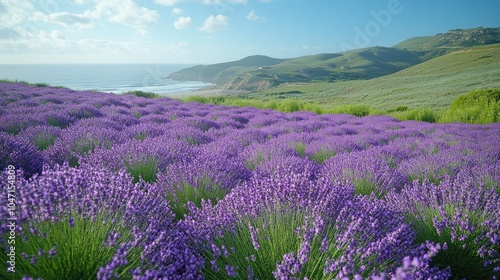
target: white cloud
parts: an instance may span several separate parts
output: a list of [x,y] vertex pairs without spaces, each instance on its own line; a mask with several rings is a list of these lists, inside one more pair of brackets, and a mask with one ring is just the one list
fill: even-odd
[[66,12],[55,13],[48,15],[44,14],[40,12],[35,12],[31,18],[36,21],[48,22],[62,25],[66,27],[73,26],[82,28],[87,27],[92,27],[93,25],[91,19],[87,13],[87,15],[83,14],[73,14]]
[[137,33],[143,36],[147,34],[147,27],[158,21],[159,15],[157,11],[148,9],[138,5],[133,0],[93,0],[97,2],[96,9],[93,11],[88,11],[84,14],[87,14],[94,18],[99,18],[102,16],[106,16],[110,22],[113,22],[129,26],[135,29]]
[[29,33],[24,30],[17,30],[22,38],[13,42],[2,42],[0,39],[0,49],[2,53],[18,53],[21,49],[24,54],[29,53],[57,53],[63,50],[67,52],[77,53],[104,54],[110,53],[137,54],[151,53],[159,49],[159,46],[145,41],[114,41],[88,38],[76,40],[70,40],[59,30],[55,30],[48,32],[41,30],[36,34]]
[[207,32],[212,33],[228,25],[229,21],[229,17],[220,14],[216,16],[211,15],[205,20],[203,24],[200,28],[201,29],[198,30]]
[[191,23],[192,22],[191,17],[179,17],[173,24],[175,28],[179,30],[187,28]]
[[60,30],[54,30],[49,33],[45,32],[43,30],[39,32],[38,37],[40,43],[45,45],[49,45],[57,49],[62,49],[69,48],[73,46],[73,43],[66,38],[66,36],[64,36]]
[[247,16],[247,19],[250,20],[254,21],[259,19],[259,16],[255,14],[254,10],[251,10]]
[[[66,38],[64,32],[68,29],[90,27],[101,23],[100,19],[132,27],[138,34],[147,35],[147,28],[158,20],[159,16],[156,11],[140,6],[133,0],[73,0],[77,3],[95,3],[95,7],[80,14],[73,14],[66,11],[61,11],[57,1],[44,1],[34,6],[30,1],[0,0],[0,51],[7,53],[29,53],[33,51],[42,52],[52,52],[63,48],[68,50],[72,47],[78,49],[79,44]],[[63,26],[64,30],[52,30],[52,26],[46,23],[57,24]]]
[[137,6],[134,2],[128,2],[124,7],[120,9],[113,15],[109,17],[110,21],[130,26],[140,33],[144,32],[147,26],[151,24],[156,22],[159,17],[158,13],[156,11],[147,9],[147,8]]
[[22,27],[16,27],[11,31],[15,31],[16,35],[15,38],[9,38],[12,40],[0,40],[0,52],[5,53],[14,53],[16,54],[30,52],[34,50],[37,52],[52,53],[57,53],[58,51],[63,49],[68,50],[74,47],[74,42],[71,41],[59,30],[46,31],[42,30],[28,30]]
[[182,12],[184,11],[180,8],[176,8],[178,7],[172,9],[172,14],[177,15],[184,13]]
[[23,24],[29,17],[34,10],[34,6],[28,1],[6,0],[0,0],[0,22],[3,27],[15,27]]
[[168,6],[173,6],[177,4],[178,3],[183,2],[183,0],[155,0],[154,2],[157,4]]

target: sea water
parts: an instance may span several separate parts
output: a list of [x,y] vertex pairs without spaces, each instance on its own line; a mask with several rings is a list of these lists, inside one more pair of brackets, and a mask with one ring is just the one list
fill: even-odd
[[77,90],[92,90],[104,92],[119,93],[138,90],[148,92],[152,92],[163,95],[173,95],[184,92],[200,89],[211,86],[210,84],[194,81],[177,81],[166,78],[171,73],[193,65],[173,64],[34,64],[30,65],[26,64],[17,64],[15,65],[0,65],[0,79],[24,81],[32,83],[44,83],[54,86],[62,86]]

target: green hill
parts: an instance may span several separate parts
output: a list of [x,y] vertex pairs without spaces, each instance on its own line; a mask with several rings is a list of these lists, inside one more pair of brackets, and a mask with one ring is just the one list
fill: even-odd
[[480,28],[466,29],[459,29],[451,30],[445,33],[434,35],[436,36],[429,36],[413,38],[404,41],[394,46],[394,47],[417,51],[428,50],[433,50],[437,48],[446,49],[451,49],[468,48],[476,46],[498,43],[500,43],[500,28],[486,28],[478,27]]
[[193,80],[214,83],[220,88],[255,91],[268,89],[289,83],[331,82],[360,80],[366,80],[386,76],[450,52],[475,46],[496,43],[500,43],[500,28],[475,28],[463,30],[452,30],[443,34],[409,39],[402,42],[391,48],[383,47],[373,47],[339,53],[326,53],[290,59],[278,59],[259,55],[247,57],[237,61],[208,65],[200,65],[178,71],[168,77],[175,80]]
[[235,76],[237,76],[253,69],[257,69],[260,67],[266,67],[278,64],[287,60],[285,59],[278,59],[260,55],[253,55],[255,56],[250,56],[237,61],[221,63],[209,65],[199,65],[184,69],[169,75],[169,79],[179,80],[198,81],[217,84],[226,82]]
[[324,81],[331,82],[347,80],[369,79],[391,74],[421,62],[423,53],[394,48],[378,47],[373,47],[336,54],[326,53],[290,59],[277,59],[261,56],[252,56],[233,62],[208,65],[201,65],[181,70],[170,75],[169,78],[177,80],[194,80],[218,84],[219,88],[251,90],[267,89],[285,83],[308,82],[315,82]]
[[335,54],[322,54],[290,59],[269,69],[264,69],[250,73],[266,72],[277,76],[282,83],[289,82],[297,82],[297,76],[301,77],[300,82],[323,81],[330,81],[368,79],[393,73],[421,62],[419,57],[420,53],[395,48],[376,47]]
[[244,98],[259,98],[263,99],[282,98],[293,98],[330,107],[349,104],[364,104],[380,110],[389,110],[402,106],[413,108],[425,107],[437,110],[448,108],[453,101],[459,96],[475,89],[494,88],[500,88],[500,44],[493,44],[455,51],[386,76],[368,80],[347,81],[332,83],[287,84],[268,90],[247,94]]

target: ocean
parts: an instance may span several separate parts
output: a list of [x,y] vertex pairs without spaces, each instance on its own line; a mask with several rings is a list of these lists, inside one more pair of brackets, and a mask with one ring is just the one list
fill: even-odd
[[172,95],[204,88],[213,85],[195,81],[175,81],[167,78],[170,73],[192,66],[193,65],[173,64],[35,64],[31,65],[25,64],[21,65],[0,65],[0,79],[24,81],[32,83],[46,83],[52,86],[62,86],[77,90],[94,90],[103,92],[118,93],[137,90],[156,93],[162,95]]

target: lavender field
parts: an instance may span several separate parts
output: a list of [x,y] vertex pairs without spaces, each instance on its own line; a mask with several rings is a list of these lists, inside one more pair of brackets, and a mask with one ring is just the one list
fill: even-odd
[[413,121],[401,121],[385,116],[318,115],[310,112],[284,113],[247,107],[241,108],[182,102],[166,98],[148,99],[131,95],[118,95],[12,83],[0,85],[0,161],[2,194],[0,198],[1,279],[375,279],[499,279],[500,272],[500,125],[431,124]]

